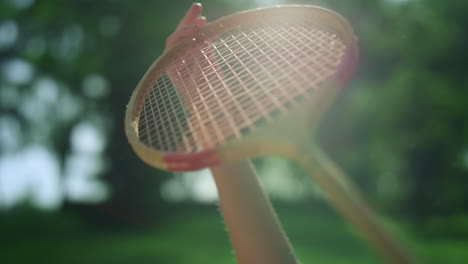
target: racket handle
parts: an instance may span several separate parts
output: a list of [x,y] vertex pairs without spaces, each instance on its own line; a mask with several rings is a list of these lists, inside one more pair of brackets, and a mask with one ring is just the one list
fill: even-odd
[[319,148],[315,147],[301,153],[304,154],[298,160],[301,164],[309,173],[320,187],[334,207],[350,222],[358,228],[389,264],[404,264],[417,263],[415,259],[406,252],[397,242],[380,224],[375,214],[370,207],[362,197],[355,186],[348,180],[348,176],[331,160]]
[[270,202],[260,186],[253,167],[248,161],[238,161],[211,168],[218,189],[220,205],[235,253],[239,264],[294,264],[298,263],[292,249]]

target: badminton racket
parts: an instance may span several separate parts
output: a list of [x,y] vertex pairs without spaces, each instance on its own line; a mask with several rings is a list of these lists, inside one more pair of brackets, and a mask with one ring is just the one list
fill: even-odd
[[217,20],[206,25],[190,40],[185,41],[166,51],[148,70],[134,91],[127,108],[125,123],[127,137],[134,150],[143,161],[154,167],[171,171],[189,171],[229,164],[262,156],[279,156],[297,161],[313,178],[322,189],[333,206],[362,232],[389,263],[411,263],[409,256],[379,224],[373,212],[343,172],[316,147],[312,139],[316,127],[321,117],[335,97],[348,82],[356,66],[358,55],[357,40],[349,23],[339,14],[323,8],[308,6],[283,6],[241,12]]

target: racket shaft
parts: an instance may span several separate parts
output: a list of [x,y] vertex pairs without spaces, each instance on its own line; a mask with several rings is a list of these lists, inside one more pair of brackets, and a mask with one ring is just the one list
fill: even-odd
[[225,221],[237,258],[239,264],[248,264],[252,263],[261,264],[294,264],[298,263],[292,249],[269,200],[263,191],[256,177],[253,166],[247,161],[238,161],[211,168],[218,190],[221,210],[224,216]]
[[314,181],[318,184],[334,207],[349,221],[358,228],[371,243],[382,255],[386,259],[388,263],[403,264],[416,263],[414,259],[402,248],[398,245],[396,241],[380,224],[374,213],[361,196],[356,188],[349,180],[343,171],[321,151],[317,147],[303,154],[299,160],[304,169],[312,176]]

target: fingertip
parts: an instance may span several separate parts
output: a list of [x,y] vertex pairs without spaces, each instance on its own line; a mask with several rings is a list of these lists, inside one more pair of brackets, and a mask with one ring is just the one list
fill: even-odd
[[189,10],[187,11],[185,15],[179,23],[176,29],[176,31],[187,25],[193,24],[196,20],[197,18],[201,16],[202,11],[202,7],[200,3],[193,3]]
[[198,3],[193,3],[191,7],[191,8],[194,12],[202,14],[201,13],[203,8],[201,4],[201,3],[196,2]]
[[207,20],[206,17],[202,16],[203,17],[198,17],[196,21],[196,23],[199,28],[203,28],[205,25]]

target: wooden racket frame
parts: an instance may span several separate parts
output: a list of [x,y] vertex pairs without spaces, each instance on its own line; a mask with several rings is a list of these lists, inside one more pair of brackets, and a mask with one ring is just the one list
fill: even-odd
[[279,6],[275,7],[244,11],[218,19],[208,24],[195,35],[193,39],[182,42],[168,50],[157,59],[142,78],[133,93],[127,108],[125,123],[125,131],[130,144],[141,159],[151,166],[170,171],[191,171],[215,166],[228,161],[243,160],[258,156],[271,155],[277,155],[292,159],[293,149],[296,144],[287,144],[284,140],[284,134],[274,135],[271,131],[281,131],[281,129],[274,130],[268,125],[263,129],[265,133],[258,133],[247,135],[239,140],[233,140],[215,148],[196,152],[163,152],[147,146],[140,141],[137,135],[139,111],[135,106],[140,103],[139,99],[144,89],[144,83],[150,73],[154,75],[164,71],[164,65],[177,57],[183,51],[194,47],[201,41],[205,41],[205,35],[213,32],[221,34],[238,26],[260,21],[264,22],[281,19],[301,19],[306,22],[313,22],[319,27],[326,27],[328,31],[334,32],[346,43],[347,49],[336,75],[328,80],[324,85],[329,87],[320,90],[315,98],[319,98],[316,102],[306,103],[314,109],[293,109],[300,114],[293,113],[286,115],[285,120],[280,120],[271,125],[281,128],[284,123],[294,122],[303,112],[314,113],[305,131],[311,131],[310,126],[320,118],[321,114],[349,79],[357,61],[357,40],[349,24],[341,15],[324,8],[308,6]]

